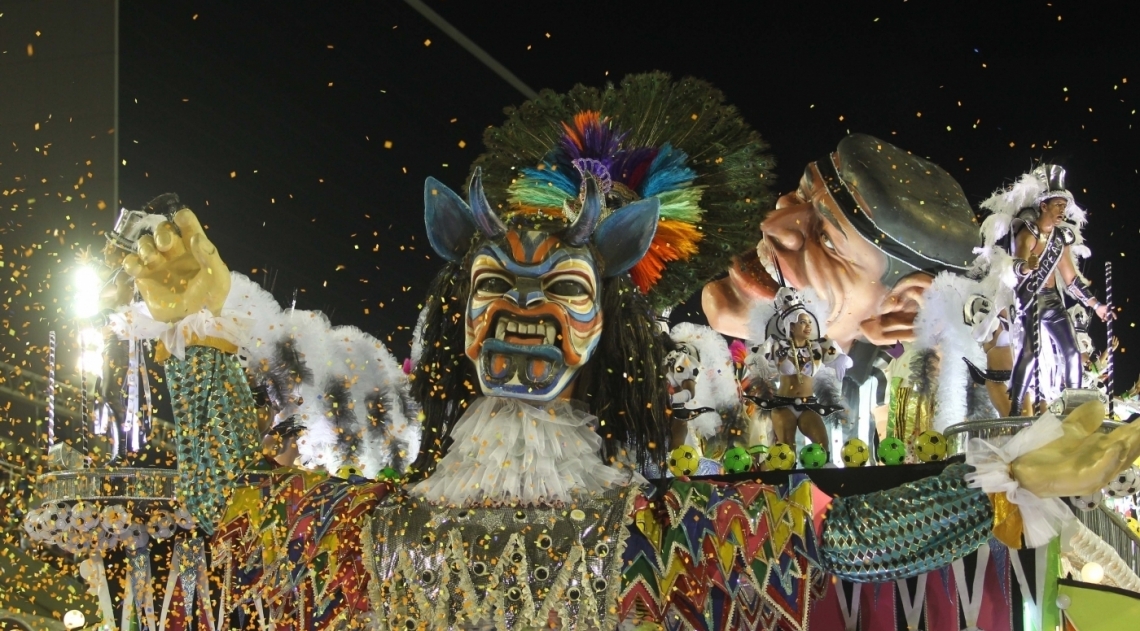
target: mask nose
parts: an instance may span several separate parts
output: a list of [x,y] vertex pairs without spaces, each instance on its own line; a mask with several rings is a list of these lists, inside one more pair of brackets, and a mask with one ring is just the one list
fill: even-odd
[[505,295],[521,307],[531,307],[545,302],[545,295],[540,281],[536,279],[517,277],[514,288]]

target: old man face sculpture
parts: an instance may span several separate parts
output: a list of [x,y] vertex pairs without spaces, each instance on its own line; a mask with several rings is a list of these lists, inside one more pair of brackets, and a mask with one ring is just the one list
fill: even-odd
[[436,252],[451,262],[465,262],[470,255],[470,290],[465,313],[465,355],[475,363],[482,394],[545,401],[570,395],[574,377],[596,350],[604,322],[599,298],[603,279],[627,272],[645,253],[654,234],[658,217],[658,201],[653,198],[626,205],[605,217],[605,202],[595,179],[584,177],[580,212],[571,224],[528,218],[509,227],[497,216],[485,198],[477,169],[469,185],[469,204],[437,180],[429,177],[425,185],[426,222],[429,240]]

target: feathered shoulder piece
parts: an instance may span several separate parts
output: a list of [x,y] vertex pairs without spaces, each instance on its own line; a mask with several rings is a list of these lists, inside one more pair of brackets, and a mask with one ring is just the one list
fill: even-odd
[[998,190],[979,205],[991,213],[984,221],[981,229],[984,242],[983,246],[975,252],[986,258],[1000,241],[1016,229],[1016,223],[1024,221],[1035,212],[1041,202],[1053,197],[1061,197],[1069,200],[1065,212],[1066,224],[1075,234],[1075,253],[1081,256],[1087,256],[1080,230],[1087,221],[1086,212],[1076,204],[1072,194],[1064,188],[1064,170],[1055,165],[1040,165],[1017,179],[1013,184]]
[[483,170],[486,195],[501,215],[536,214],[573,220],[580,208],[581,181],[587,173],[596,178],[604,190],[608,212],[639,199],[658,197],[661,218],[648,253],[630,272],[632,278],[658,312],[679,304],[729,265],[731,257],[754,247],[759,237],[759,213],[773,204],[768,188],[774,163],[761,139],[710,84],[690,78],[675,81],[662,72],[627,76],[618,87],[611,84],[601,89],[578,85],[563,95],[548,90],[517,108],[507,109],[508,120],[501,126],[488,129],[483,137],[487,149],[472,165]]

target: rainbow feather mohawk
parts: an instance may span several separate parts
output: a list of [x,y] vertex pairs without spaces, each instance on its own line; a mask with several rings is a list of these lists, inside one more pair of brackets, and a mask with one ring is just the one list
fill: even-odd
[[698,226],[704,212],[700,205],[703,186],[693,186],[696,172],[684,164],[689,156],[666,142],[660,147],[630,146],[625,141],[629,133],[616,128],[612,120],[595,111],[587,110],[576,114],[571,122],[562,123],[564,131],[557,146],[538,167],[521,169],[521,175],[508,187],[508,201],[523,213],[561,214],[571,220],[581,207],[578,198],[583,175],[590,173],[598,180],[612,208],[639,199],[657,196],[661,202],[658,228],[647,255],[629,271],[632,279],[642,292],[648,294],[661,278],[665,265],[672,261],[685,261],[698,252],[698,243],[703,236]]
[[682,302],[727,268],[731,258],[756,246],[763,211],[771,207],[772,199],[768,190],[774,160],[764,153],[766,145],[732,107],[723,104],[723,95],[705,82],[693,79],[674,81],[664,72],[628,76],[618,88],[611,84],[603,89],[577,86],[564,95],[545,90],[538,98],[508,111],[509,119],[500,127],[487,130],[484,139],[487,149],[472,165],[483,169],[485,191],[502,215],[537,214],[573,221],[581,207],[581,180],[588,172],[602,185],[609,211],[650,196],[659,198],[661,219],[648,253],[630,272],[632,279],[658,312]]

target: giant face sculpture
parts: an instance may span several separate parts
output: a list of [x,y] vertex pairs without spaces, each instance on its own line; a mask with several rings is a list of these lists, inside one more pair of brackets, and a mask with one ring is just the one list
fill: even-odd
[[913,339],[913,322],[921,305],[921,295],[937,272],[965,273],[980,241],[975,216],[959,184],[942,167],[871,136],[855,133],[841,141],[836,152],[807,166],[797,190],[782,197],[760,223],[764,237],[755,250],[738,258],[726,278],[705,285],[702,307],[713,328],[728,335],[747,337],[751,311],[756,303],[771,300],[781,283],[800,289],[811,288],[829,304],[828,336],[845,348],[859,337],[880,345]]
[[563,392],[577,371],[594,353],[602,327],[602,315],[596,300],[600,283],[593,257],[587,248],[566,245],[559,237],[540,230],[508,231],[501,242],[484,244],[476,253],[472,262],[471,291],[466,314],[466,354],[476,365],[484,392],[524,398],[547,400]]
[[[465,355],[474,362],[483,394],[544,401],[570,395],[574,376],[591,358],[599,342],[604,322],[600,301],[604,279],[627,272],[644,255],[654,235],[658,218],[658,202],[655,197],[626,205],[602,219],[605,209],[600,189],[593,177],[584,177],[579,216],[569,225],[559,221],[537,221],[532,217],[510,228],[499,219],[486,201],[477,169],[469,184],[469,205],[432,177],[425,184],[426,219],[429,241],[436,252],[451,262],[465,262],[470,254],[470,289],[465,312]],[[476,232],[483,237],[472,245]]]

